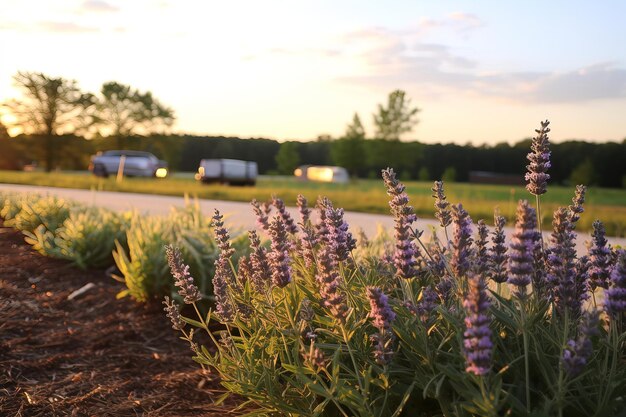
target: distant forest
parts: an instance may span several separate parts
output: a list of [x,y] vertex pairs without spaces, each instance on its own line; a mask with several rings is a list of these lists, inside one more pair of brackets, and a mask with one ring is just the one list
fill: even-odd
[[[345,139],[333,139],[325,137],[309,142],[278,142],[274,140],[258,138],[214,137],[183,135],[153,135],[148,137],[134,136],[126,138],[124,147],[128,149],[146,150],[167,161],[172,171],[192,172],[197,170],[201,158],[230,158],[257,161],[261,174],[276,173],[291,174],[294,167],[304,164],[325,165],[337,164],[349,167],[353,176],[365,178],[378,176],[382,168],[393,167],[404,180],[434,180],[444,178],[448,180],[464,182],[469,180],[471,171],[485,171],[493,173],[522,176],[525,171],[530,138],[511,145],[503,143],[492,146],[479,146],[447,144],[430,144],[372,139],[364,139],[354,143],[347,143]],[[616,188],[626,187],[626,139],[620,143],[594,143],[582,141],[569,141],[551,144],[552,166],[549,172],[553,183],[569,184],[578,183]],[[54,136],[54,168],[66,170],[86,170],[91,156],[98,151],[119,148],[115,138],[86,139],[74,135]],[[22,169],[24,165],[42,160],[41,137],[34,135],[23,135],[13,138],[0,134],[0,169]]]

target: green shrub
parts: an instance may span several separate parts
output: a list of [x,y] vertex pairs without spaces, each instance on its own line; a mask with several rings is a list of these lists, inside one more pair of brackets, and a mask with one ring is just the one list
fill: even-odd
[[48,256],[70,260],[82,269],[107,267],[113,263],[112,252],[117,241],[124,245],[126,244],[126,230],[128,226],[125,216],[100,208],[81,208],[72,209],[69,216],[57,230],[53,233],[42,227],[36,229],[34,233],[29,233],[25,240],[41,253]]
[[[116,277],[128,287],[118,295],[119,297],[130,296],[137,301],[144,302],[173,292],[173,287],[165,258],[165,245],[173,242],[180,247],[185,257],[189,262],[191,272],[197,277],[201,293],[207,298],[212,294],[211,277],[214,261],[217,255],[217,248],[211,233],[209,220],[203,216],[197,204],[187,204],[183,209],[173,209],[168,217],[145,216],[135,213],[132,217],[126,236],[127,248],[117,241],[113,254],[115,262],[121,273],[121,277]],[[240,238],[240,246],[245,245],[245,240]]]
[[[13,202],[5,205],[3,209],[3,214],[6,210],[5,225],[21,231],[33,233],[39,226],[43,226],[47,230],[53,232],[69,217],[70,209],[74,204],[66,200],[52,196],[41,197],[37,196],[28,196],[26,197],[19,197]],[[20,208],[16,213],[16,206]]]

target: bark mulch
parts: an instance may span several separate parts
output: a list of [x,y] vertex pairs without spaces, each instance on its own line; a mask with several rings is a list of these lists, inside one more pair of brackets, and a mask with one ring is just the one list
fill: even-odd
[[[25,244],[20,233],[2,226],[0,221],[0,416],[209,416],[231,413],[236,409],[238,400],[231,399],[219,406],[213,403],[223,392],[215,374],[205,373],[192,359],[188,346],[171,328],[158,302],[148,306],[138,304],[129,299],[115,299],[122,286],[99,270],[82,271],[63,261],[42,256]],[[70,301],[67,295],[89,283],[96,286]]]

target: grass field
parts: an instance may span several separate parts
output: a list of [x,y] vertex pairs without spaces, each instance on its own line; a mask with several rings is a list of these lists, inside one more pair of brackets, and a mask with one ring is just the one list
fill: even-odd
[[[0,171],[0,183],[24,184],[109,191],[132,192],[171,195],[187,195],[204,199],[230,200],[247,202],[254,198],[263,201],[274,195],[281,197],[289,205],[295,205],[297,194],[303,194],[312,204],[319,195],[328,196],[336,206],[351,211],[375,213],[388,213],[388,198],[381,180],[360,180],[347,184],[329,184],[297,181],[291,178],[263,178],[253,187],[235,187],[220,185],[204,185],[190,178],[176,177],[161,179],[126,178],[120,183],[116,183],[115,178],[101,179],[87,173],[71,173],[55,172],[51,173],[31,172]],[[535,197],[529,194],[523,187],[458,183],[445,184],[446,195],[451,203],[462,203],[474,220],[485,219],[488,223],[492,222],[494,208],[498,208],[511,225],[518,199],[528,199],[534,204]],[[588,190],[584,214],[579,222],[578,230],[589,231],[595,218],[605,222],[608,234],[622,237],[626,235],[626,190],[594,188]],[[433,200],[431,193],[432,182],[406,182],[411,203],[420,217],[433,218]],[[561,205],[569,205],[575,188],[551,186],[542,198],[542,212],[544,231],[550,228],[553,209]]]

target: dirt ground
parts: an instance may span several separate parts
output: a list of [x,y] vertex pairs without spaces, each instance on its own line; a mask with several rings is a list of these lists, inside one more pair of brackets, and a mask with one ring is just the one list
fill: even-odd
[[[225,405],[218,406],[212,403],[224,392],[214,374],[204,373],[192,359],[187,345],[170,326],[158,302],[148,306],[138,304],[129,299],[116,300],[116,296],[122,286],[99,270],[82,271],[65,262],[41,256],[25,244],[20,233],[2,226],[0,220],[0,416],[210,416],[235,412],[236,400],[228,400]],[[69,301],[68,294],[92,282],[96,287]]]

